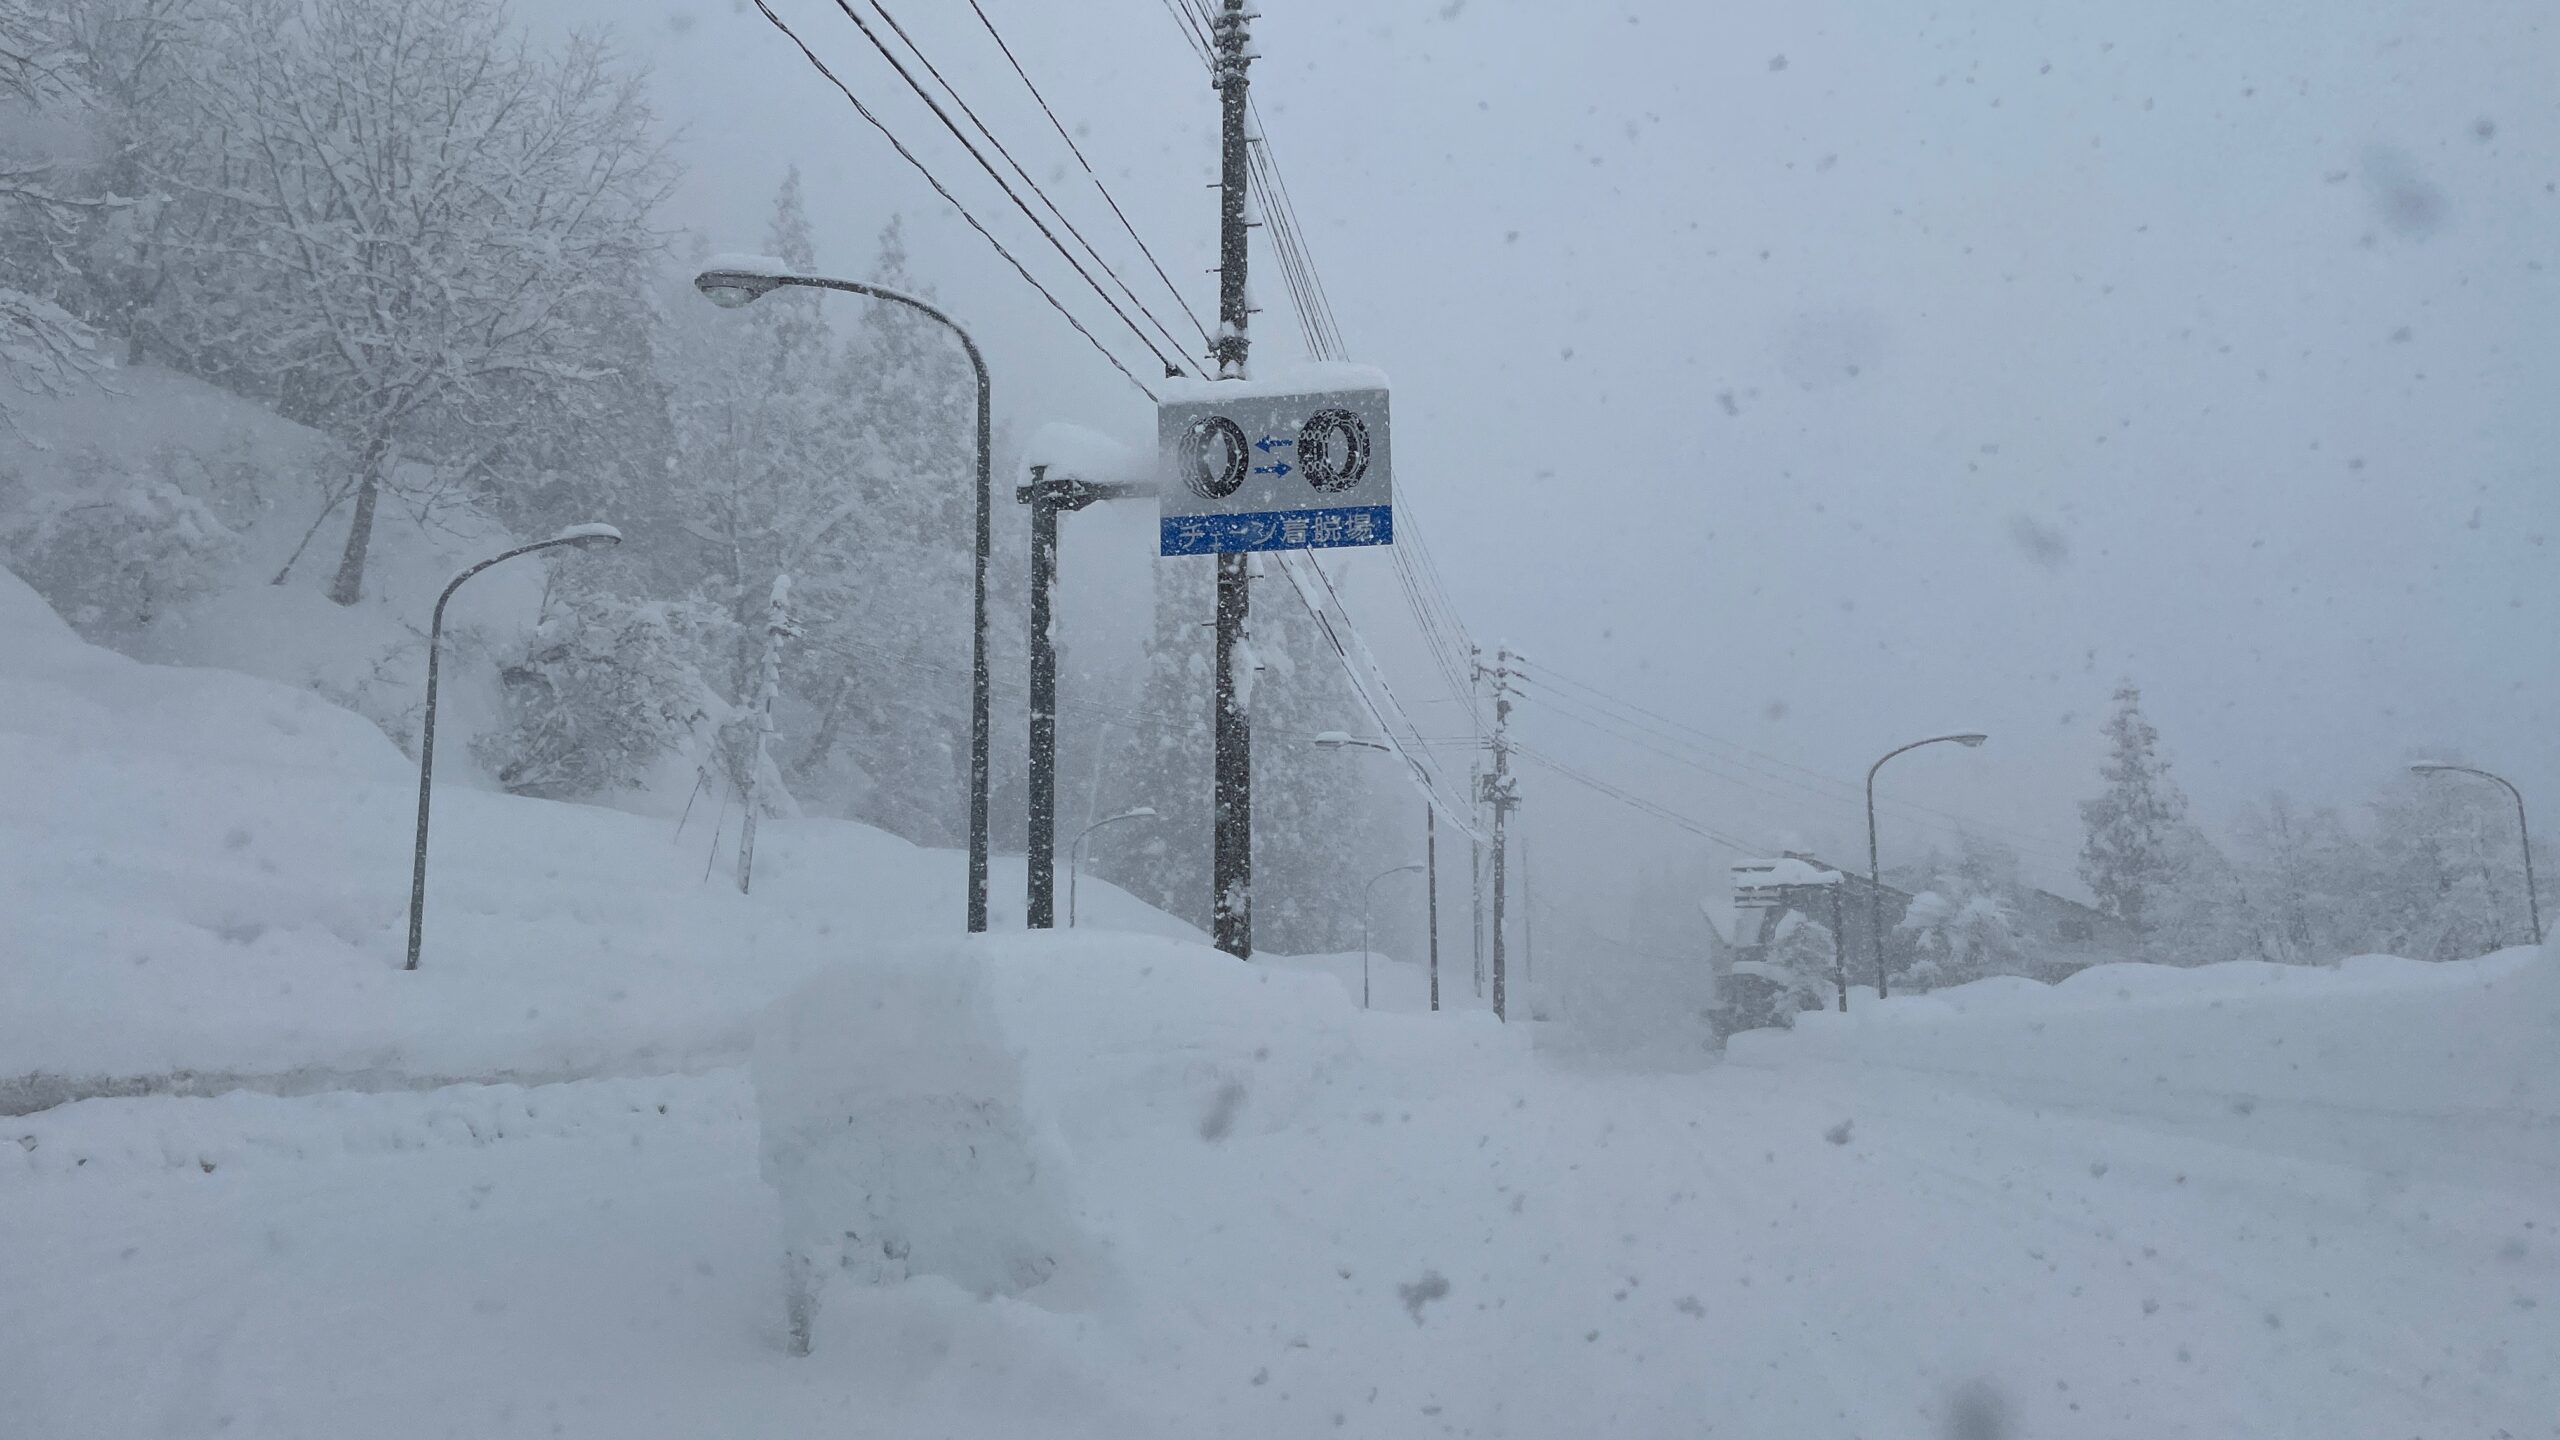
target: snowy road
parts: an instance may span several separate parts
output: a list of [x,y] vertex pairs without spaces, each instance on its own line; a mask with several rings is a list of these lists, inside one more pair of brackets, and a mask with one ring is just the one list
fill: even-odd
[[1071,1312],[968,1298],[934,1281],[831,1299],[810,1359],[783,1354],[773,1199],[756,1174],[754,1102],[742,1074],[408,1094],[93,1101],[13,1122],[0,1182],[0,1289],[12,1297],[0,1343],[0,1414],[26,1436],[645,1436],[869,1434],[2024,1436],[2554,1436],[2560,1422],[2560,1204],[2549,1188],[2437,1184],[2263,1150],[2163,1123],[2024,1104],[1897,1072],[1820,1061],[1674,1077],[1578,1073],[1502,1042],[1375,1048],[1266,1124],[1220,1138],[1135,1124],[1078,1139],[1088,1219],[1114,1245],[1112,1291]]

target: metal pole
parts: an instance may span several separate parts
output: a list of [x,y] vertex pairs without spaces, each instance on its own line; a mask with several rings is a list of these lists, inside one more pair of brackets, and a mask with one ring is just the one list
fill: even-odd
[[2426,763],[2411,766],[2416,773],[2452,772],[2471,775],[2492,781],[2508,791],[2516,807],[2533,943],[2542,944],[2545,934],[2541,923],[2526,807],[2519,789],[2500,775],[2478,768],[2452,764]]
[[521,555],[566,545],[584,548],[592,543],[618,543],[620,535],[609,532],[604,535],[565,535],[509,549],[473,565],[456,575],[440,593],[432,610],[427,659],[427,677],[421,740],[419,789],[413,856],[413,870],[404,971],[416,971],[420,963],[429,838],[432,775],[438,695],[441,627],[449,600],[466,581],[492,566]]
[[[1887,976],[1881,936],[1881,890],[1878,836],[1874,792],[1875,775],[1889,755],[1872,765],[1866,777],[1866,816],[1870,855],[1870,888],[1868,896],[1870,919],[1870,938],[1880,1001],[1887,993]],[[1842,1009],[1846,1011],[1846,994],[1844,988],[1841,999]]]
[[1844,945],[1842,885],[1836,878],[1831,888],[1835,979],[1838,990],[1838,1006],[1840,1013],[1847,1013],[1848,1001]]
[[1988,739],[1984,734],[1968,732],[1930,737],[1906,744],[1888,752],[1871,766],[1866,778],[1866,811],[1870,856],[1870,882],[1869,901],[1871,941],[1877,978],[1878,999],[1887,997],[1887,977],[1881,925],[1881,887],[1874,786],[1877,772],[1889,761],[1899,755],[1926,745],[1950,742],[1976,749]]
[[1087,838],[1096,830],[1106,825],[1133,819],[1154,818],[1157,812],[1150,806],[1142,806],[1093,821],[1082,828],[1070,847],[1070,886],[1069,927],[1073,927],[1076,922],[1077,880],[1080,868],[1080,851]]
[[[1217,558],[1214,702],[1215,757],[1212,886],[1213,941],[1218,948],[1242,960],[1252,954],[1251,903],[1252,852],[1250,725],[1241,705],[1235,669],[1250,609],[1247,563],[1243,553],[1222,553]],[[1213,84],[1221,96],[1220,265],[1220,326],[1212,347],[1220,379],[1245,379],[1249,320],[1246,285],[1249,254],[1246,209],[1249,178],[1246,118],[1248,89],[1247,16],[1244,0],[1226,0],[1213,25],[1217,63]]]
[[969,852],[966,928],[974,934],[988,929],[989,811],[991,712],[989,578],[992,544],[991,382],[985,360],[970,334],[941,309],[923,300],[892,289],[830,277],[775,274],[716,269],[697,275],[694,285],[717,304],[733,308],[781,286],[833,289],[905,306],[949,329],[963,347],[974,373],[976,392],[975,437],[977,494],[974,543],[971,765],[969,787]]
[[989,929],[991,702],[989,578],[992,544],[991,394],[987,368],[974,342],[960,327],[929,307],[907,301],[946,323],[961,340],[976,374],[976,501],[973,577],[972,707],[967,928],[973,934]]
[[1440,1009],[1436,845],[1436,812],[1427,797],[1425,803],[1426,825],[1426,867],[1429,1005],[1431,1011],[1436,1012]]
[[1028,929],[1054,928],[1054,867],[1057,662],[1052,627],[1058,539],[1059,504],[1045,483],[1046,466],[1034,466],[1029,494],[1031,509],[1031,545],[1029,769],[1026,922]]
[[1370,980],[1370,922],[1375,884],[1394,875],[1426,869],[1424,865],[1408,864],[1391,868],[1376,875],[1364,886],[1361,935],[1362,973],[1363,982],[1362,1009],[1369,1009],[1371,1001]]
[[2528,894],[2529,912],[2535,945],[2543,944],[2544,932],[2540,918],[2529,829],[2524,803],[2520,793],[2510,784],[2509,789],[2515,801],[2518,815],[2520,841],[2523,851],[2524,873]]

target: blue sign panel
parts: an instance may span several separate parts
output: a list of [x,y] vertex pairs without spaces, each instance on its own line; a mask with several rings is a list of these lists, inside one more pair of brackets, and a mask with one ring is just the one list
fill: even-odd
[[1383,545],[1393,544],[1391,505],[1382,504],[1245,513],[1165,514],[1160,521],[1160,552],[1162,556]]

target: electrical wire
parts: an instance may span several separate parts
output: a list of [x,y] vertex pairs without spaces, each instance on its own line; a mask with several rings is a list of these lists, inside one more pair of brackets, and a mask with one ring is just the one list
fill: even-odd
[[[1776,784],[1793,787],[1800,795],[1785,794],[1766,788],[1688,752],[1677,751],[1646,738],[1643,733],[1609,724],[1558,693],[1537,690],[1533,681],[1524,693],[1534,694],[1540,703],[1539,713],[1559,716],[1591,730],[1687,768],[1787,806],[1799,805],[1805,797],[1835,804],[1852,804],[1846,797],[1825,794],[1804,782],[1752,770]],[[2068,863],[2070,857],[2043,845],[2018,845],[2018,849],[2048,863]],[[1964,821],[1936,821],[1932,827],[1950,830],[1959,835],[1972,833]]]
[[772,8],[768,0],[753,0],[760,13],[802,53],[807,62],[840,91],[862,117],[886,138],[903,160],[925,178],[935,191],[1055,310],[1119,372],[1154,403],[1158,398],[1153,390],[1141,380],[1069,310],[958,199],[879,117],[829,68]]
[[1138,326],[1020,195],[1015,191],[942,106],[853,7],[849,0],[835,0],[836,7],[855,25],[912,91],[922,100],[952,136],[1044,238],[1168,372],[1178,373],[1179,367],[1170,362],[1143,329]]
[[[960,93],[948,80],[886,7],[885,0],[871,0],[874,9],[932,77],[960,108],[962,112],[995,149],[1017,176],[1084,251],[1097,267],[1117,285],[1121,293],[1160,333],[1177,356],[1183,353],[1182,343],[1145,304],[1134,291],[1067,216]],[[1169,372],[1177,371],[1179,367],[1149,342],[1149,347]],[[1003,47],[1002,37],[997,35],[998,46]],[[984,22],[985,15],[981,10],[978,17]],[[1142,330],[1140,336],[1143,342],[1146,338]],[[1005,53],[1012,58],[1008,48]]]
[[1741,840],[1653,801],[1637,796],[1516,740],[1508,742],[1509,750],[1548,769],[1559,776],[1627,806],[1746,856],[1764,853],[1766,847]]
[[1201,337],[1204,346],[1210,344],[1210,334],[1137,231],[1069,131],[1064,126],[977,0],[969,0],[971,8],[1059,135],[1138,249]]
[[[1515,657],[1528,672],[1530,682],[1569,688],[1587,700],[1586,709],[1665,742],[1689,747],[1714,746],[1739,756],[1719,761],[1837,803],[1864,804],[1864,784],[1812,769],[1725,738],[1613,694],[1529,657]],[[1878,809],[1914,823],[1943,830],[2000,837],[2048,860],[2070,865],[2076,862],[2076,848],[2052,836],[1987,821],[1913,801],[1879,798]],[[1549,688],[1544,697],[1551,704],[1566,697],[1559,688]]]

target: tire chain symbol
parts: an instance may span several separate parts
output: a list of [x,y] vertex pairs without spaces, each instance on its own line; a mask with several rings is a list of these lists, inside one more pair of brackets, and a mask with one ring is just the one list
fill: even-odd
[[[1194,420],[1189,427],[1188,473],[1185,477],[1188,488],[1205,499],[1223,499],[1233,494],[1244,482],[1251,458],[1242,429],[1233,421],[1222,415],[1206,415]],[[1212,446],[1223,449],[1224,463],[1213,468]]]
[[[1364,424],[1354,412],[1332,407],[1313,414],[1302,428],[1295,450],[1301,472],[1316,490],[1337,494],[1354,488],[1365,475],[1370,459],[1370,440]],[[1333,445],[1338,436],[1343,456],[1338,466],[1334,460]]]

